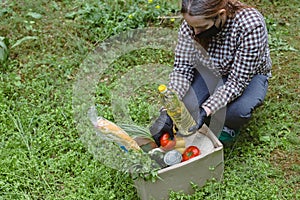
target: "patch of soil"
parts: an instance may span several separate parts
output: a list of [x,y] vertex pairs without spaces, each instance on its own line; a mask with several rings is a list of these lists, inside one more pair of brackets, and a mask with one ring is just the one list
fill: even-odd
[[[284,172],[284,176],[287,181],[294,179],[296,177],[300,177],[300,155],[299,153],[295,151],[291,152],[287,152],[282,150],[277,149],[272,152],[270,157],[270,161],[275,167],[279,168]],[[293,187],[295,192],[295,194],[300,191],[300,182],[298,181],[297,183],[297,181],[290,186]]]

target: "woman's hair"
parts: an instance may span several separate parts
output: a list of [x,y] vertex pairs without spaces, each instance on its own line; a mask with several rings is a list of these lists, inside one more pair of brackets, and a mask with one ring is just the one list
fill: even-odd
[[220,10],[225,9],[227,13],[227,16],[232,17],[234,16],[237,11],[243,8],[247,8],[250,7],[236,0],[182,0],[182,4],[181,13],[184,14],[188,14],[191,16],[196,16],[201,15],[208,16],[208,17],[212,16]]

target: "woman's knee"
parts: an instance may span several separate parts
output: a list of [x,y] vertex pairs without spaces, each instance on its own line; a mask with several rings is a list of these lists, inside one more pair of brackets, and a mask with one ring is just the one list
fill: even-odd
[[231,128],[236,129],[238,129],[250,120],[252,113],[253,109],[250,108],[245,106],[241,103],[238,103],[233,106],[227,108],[229,109],[226,110],[225,125],[226,125]]

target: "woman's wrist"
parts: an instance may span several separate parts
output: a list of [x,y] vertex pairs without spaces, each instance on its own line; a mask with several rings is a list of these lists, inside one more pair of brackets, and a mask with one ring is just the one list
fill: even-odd
[[212,113],[210,109],[211,108],[209,108],[206,106],[202,106],[202,107],[205,111],[207,114],[207,116],[210,116]]

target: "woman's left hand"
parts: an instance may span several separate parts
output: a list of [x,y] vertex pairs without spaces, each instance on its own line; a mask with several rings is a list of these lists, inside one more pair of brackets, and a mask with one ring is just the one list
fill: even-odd
[[203,107],[200,107],[199,113],[199,117],[196,123],[196,125],[195,125],[191,127],[190,127],[188,131],[192,133],[196,132],[196,131],[202,127],[204,123],[206,118],[208,117],[207,113],[204,109]]

